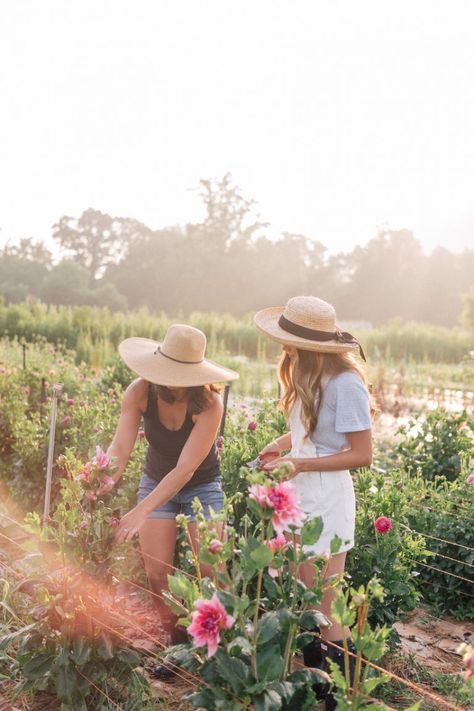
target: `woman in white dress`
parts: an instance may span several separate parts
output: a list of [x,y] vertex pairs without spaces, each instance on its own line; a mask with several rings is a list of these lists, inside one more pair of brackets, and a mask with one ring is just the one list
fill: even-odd
[[[295,470],[290,479],[300,496],[300,505],[309,518],[322,517],[324,527],[321,537],[314,546],[305,546],[305,551],[327,559],[323,574],[324,578],[343,573],[347,551],[354,547],[355,499],[350,469],[371,465],[372,456],[371,409],[364,367],[359,355],[365,360],[361,347],[354,337],[337,329],[335,310],[330,304],[316,297],[302,296],[290,299],[285,308],[279,307],[263,309],[255,315],[255,322],[259,329],[283,346],[278,373],[283,392],[281,404],[289,420],[290,432],[269,443],[260,453],[268,472],[277,468],[284,462],[290,462]],[[330,626],[321,628],[321,641],[316,640],[303,649],[306,666],[322,666],[327,655],[343,667],[343,655],[325,642],[333,642],[342,648],[344,637],[353,650],[349,631],[331,619],[331,604],[338,591],[329,586],[324,593],[320,609],[331,622]],[[310,559],[297,572],[304,583],[311,586],[316,572]],[[326,711],[336,708],[334,698],[330,695],[326,701]],[[339,549],[331,554],[331,541],[337,537],[340,542]]]

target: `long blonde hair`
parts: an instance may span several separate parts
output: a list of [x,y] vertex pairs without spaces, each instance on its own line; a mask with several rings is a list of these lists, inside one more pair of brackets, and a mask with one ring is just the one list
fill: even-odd
[[[298,357],[293,363],[287,352],[283,351],[278,365],[278,377],[283,393],[280,404],[287,417],[299,396],[302,404],[301,415],[307,438],[311,435],[316,428],[323,395],[322,380],[323,375],[331,377],[345,371],[351,371],[356,373],[368,389],[366,370],[351,352],[338,353],[330,353],[297,349]],[[375,414],[376,410],[371,398],[371,415]]]

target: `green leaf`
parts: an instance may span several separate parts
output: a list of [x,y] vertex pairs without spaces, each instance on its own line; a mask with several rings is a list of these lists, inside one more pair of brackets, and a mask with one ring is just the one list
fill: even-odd
[[273,681],[279,679],[283,671],[283,661],[279,644],[272,644],[265,647],[261,647],[257,649],[257,672],[259,680]]
[[37,623],[34,623],[19,629],[9,634],[5,635],[0,638],[0,650],[4,650],[8,648],[11,644],[19,639],[23,638],[28,632],[34,629],[37,625]]
[[257,646],[267,642],[280,632],[280,622],[277,614],[274,610],[270,612],[266,612],[259,620],[257,626]]
[[51,670],[52,665],[54,661],[54,655],[47,653],[40,653],[34,655],[22,668],[22,672],[25,677],[29,679],[38,679],[49,673]]
[[407,711],[420,711],[421,703],[421,701],[417,702],[405,710]]
[[260,570],[268,566],[274,556],[272,552],[266,545],[262,544],[250,553],[252,559],[257,565]]
[[256,711],[279,711],[282,707],[282,699],[280,695],[274,690],[266,690],[263,695],[254,699],[253,702]]
[[231,641],[227,646],[227,652],[233,656],[237,656],[242,653],[250,656],[252,652],[252,647],[248,639],[242,636],[238,636]]
[[185,600],[189,606],[192,606],[194,599],[194,588],[192,582],[185,576],[181,574],[168,575],[168,586],[171,593],[177,597]]
[[304,545],[314,545],[319,539],[322,533],[324,524],[322,517],[317,517],[312,519],[304,524],[301,530],[301,543]]
[[221,677],[230,684],[233,692],[238,695],[247,688],[249,682],[250,674],[249,669],[243,661],[234,657],[230,657],[224,653],[216,654],[216,666]]
[[83,666],[89,660],[91,652],[91,647],[87,639],[83,637],[78,638],[74,639],[72,652],[70,654],[70,658],[79,666]]
[[301,616],[300,621],[300,625],[303,629],[310,630],[314,630],[322,627],[326,627],[329,625],[329,621],[327,619],[320,611],[316,610],[306,610]]

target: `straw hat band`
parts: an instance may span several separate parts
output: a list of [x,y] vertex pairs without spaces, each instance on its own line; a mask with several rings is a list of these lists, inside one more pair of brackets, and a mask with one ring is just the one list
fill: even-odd
[[195,361],[183,360],[178,359],[166,354],[161,347],[162,346],[158,346],[156,350],[154,351],[154,355],[158,354],[158,353],[168,359],[181,364],[192,365],[196,365],[204,362],[204,358]]
[[332,331],[324,331],[313,329],[294,323],[288,319],[282,314],[278,321],[278,325],[285,331],[299,337],[316,342],[336,341],[342,344],[358,345],[362,359],[366,360],[362,347],[354,336],[348,332],[342,332],[338,330]]

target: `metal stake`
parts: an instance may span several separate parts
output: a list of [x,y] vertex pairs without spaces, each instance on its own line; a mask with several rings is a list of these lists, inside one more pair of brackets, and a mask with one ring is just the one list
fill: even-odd
[[230,384],[225,385],[223,404],[223,413],[219,431],[219,435],[222,436],[224,435],[226,421],[228,401],[229,394],[230,388]]
[[50,425],[48,449],[48,455],[46,473],[46,481],[44,505],[43,518],[43,525],[47,522],[49,518],[51,494],[52,474],[54,455],[55,432],[58,400],[64,384],[54,384],[51,406]]

